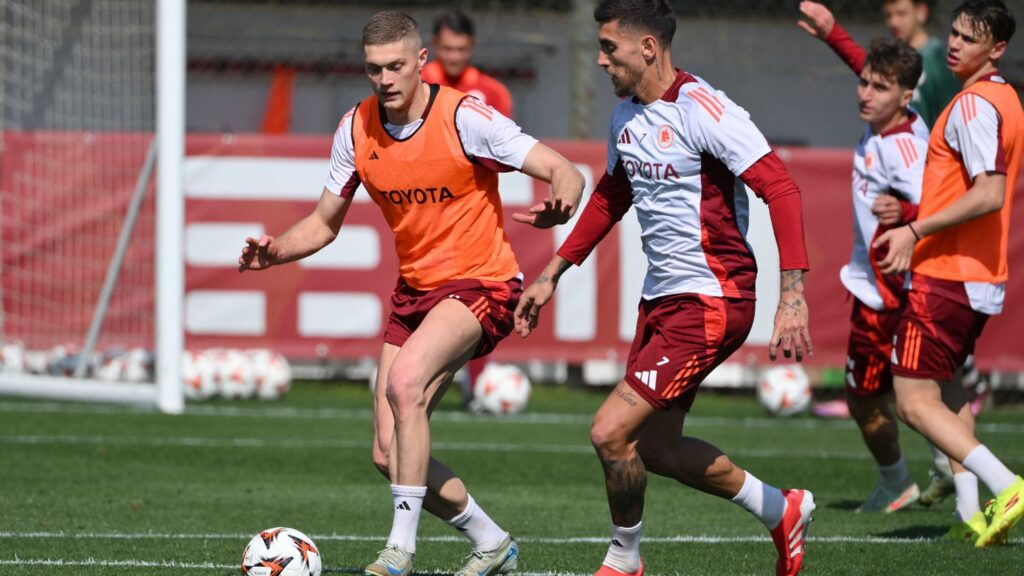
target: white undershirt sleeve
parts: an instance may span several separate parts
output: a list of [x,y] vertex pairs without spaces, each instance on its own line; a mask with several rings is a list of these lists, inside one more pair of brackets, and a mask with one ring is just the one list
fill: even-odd
[[489,160],[512,169],[521,170],[529,152],[538,141],[534,138],[524,133],[516,123],[474,97],[466,97],[455,113],[455,122],[463,148],[467,156],[477,159]]
[[342,119],[335,133],[333,141],[329,172],[325,186],[332,194],[352,198],[360,182],[356,170],[354,156],[354,144],[352,134],[352,125],[355,109],[353,108]]
[[904,199],[914,204],[920,203],[922,185],[925,162],[927,151],[927,142],[908,134],[901,134],[888,137],[880,141],[879,145],[883,167],[885,171],[888,187]]
[[972,93],[961,94],[950,113],[944,132],[944,136],[951,148],[960,153],[968,173],[972,179],[983,173],[996,173],[1007,174],[1007,165],[1005,154],[1000,141],[1000,127],[1001,119],[995,107],[980,96]]
[[702,152],[707,152],[724,163],[732,173],[738,175],[743,173],[761,158],[771,152],[770,145],[745,110],[731,101],[721,91],[714,91],[703,85],[698,84],[686,90],[686,94],[692,101],[691,105],[686,107],[687,115],[686,122],[692,138],[696,141]]

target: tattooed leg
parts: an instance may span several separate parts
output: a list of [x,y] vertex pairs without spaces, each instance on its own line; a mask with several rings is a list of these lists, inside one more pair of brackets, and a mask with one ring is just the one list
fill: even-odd
[[624,382],[620,383],[596,414],[591,432],[591,439],[604,470],[606,489],[613,523],[618,526],[634,526],[642,519],[646,481],[646,469],[637,450],[637,441],[641,427],[655,410]]
[[646,486],[647,482],[646,473],[643,463],[635,451],[633,457],[627,460],[601,460],[604,470],[607,495],[613,523],[618,526],[634,526],[642,519]]

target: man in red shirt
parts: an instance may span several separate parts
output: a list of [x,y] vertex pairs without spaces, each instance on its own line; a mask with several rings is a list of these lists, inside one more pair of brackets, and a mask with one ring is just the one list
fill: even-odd
[[[434,20],[432,43],[436,59],[427,63],[420,74],[424,82],[450,87],[478,98],[507,118],[512,119],[512,100],[509,91],[501,82],[470,65],[476,42],[474,22],[462,11],[452,11],[441,14]],[[459,383],[464,405],[473,406],[475,384],[487,364],[487,359],[483,357],[472,360],[468,363],[465,378]]]
[[512,118],[512,100],[508,89],[500,82],[470,64],[475,44],[474,23],[467,15],[459,11],[443,13],[434,22],[432,43],[436,59],[427,63],[422,70],[422,77],[425,82],[448,86],[476,97],[508,118]]

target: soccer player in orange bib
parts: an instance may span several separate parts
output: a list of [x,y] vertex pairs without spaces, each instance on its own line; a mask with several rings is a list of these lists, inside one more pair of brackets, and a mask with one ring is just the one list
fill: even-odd
[[584,184],[583,176],[568,160],[524,133],[514,123],[475,98],[455,90],[423,82],[419,73],[427,60],[416,22],[403,12],[387,11],[375,14],[363,28],[364,65],[374,93],[345,114],[335,134],[330,173],[315,211],[279,237],[248,238],[239,261],[240,270],[260,270],[309,256],[335,239],[358,187],[362,184],[393,230],[399,261],[399,278],[392,297],[392,311],[385,327],[375,394],[374,464],[391,482],[394,512],[393,527],[386,547],[364,571],[370,576],[406,576],[411,572],[420,513],[423,507],[469,537],[474,550],[459,574],[482,576],[514,570],[520,554],[516,542],[483,511],[452,471],[430,455],[429,415],[459,369],[468,359],[484,355],[513,330],[512,314],[521,292],[522,276],[503,227],[497,172],[514,169],[551,184],[552,198],[513,218],[541,229],[566,222],[576,210]]
[[1005,542],[1009,531],[1024,515],[1024,479],[1012,472],[974,437],[974,422],[962,388],[951,384],[955,371],[972,351],[989,316],[1001,313],[1008,274],[1007,252],[1012,199],[1024,152],[1024,114],[1018,94],[1001,76],[997,67],[1015,30],[1015,18],[1001,0],[968,0],[955,9],[948,42],[947,65],[965,86],[937,119],[930,138],[917,221],[885,232],[874,243],[875,249],[888,245],[888,254],[878,264],[884,274],[911,270],[911,287],[895,334],[892,367],[898,412],[903,419],[949,456],[954,466],[955,478],[976,475],[996,496],[991,521],[979,510],[962,510],[961,502],[977,502],[976,482],[957,482],[957,521],[950,533],[982,547]]
[[779,252],[782,286],[769,352],[773,360],[780,343],[786,357],[811,352],[807,308],[803,293],[803,271],[809,267],[804,242],[800,191],[745,110],[702,79],[672,66],[670,47],[677,23],[668,0],[603,0],[593,13],[600,26],[598,64],[610,75],[616,96],[621,98],[610,123],[607,168],[574,229],[544,271],[524,293],[515,312],[517,331],[525,338],[534,327],[540,310],[552,298],[559,277],[573,264],[581,264],[629,208],[635,207],[648,264],[635,334],[624,377],[595,415],[590,437],[602,463],[612,525],[609,549],[597,576],[643,576],[640,548],[647,470],[733,502],[752,513],[768,529],[777,551],[776,576],[793,576],[801,570],[805,553],[805,538],[815,504],[810,490],[781,490],[759,480],[709,443],[683,435],[684,422],[703,379],[744,343],[753,321],[757,265],[744,236],[749,214],[745,183],[768,204]]

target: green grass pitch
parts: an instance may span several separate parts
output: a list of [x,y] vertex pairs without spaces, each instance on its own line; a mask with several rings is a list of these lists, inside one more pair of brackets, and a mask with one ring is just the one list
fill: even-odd
[[[314,537],[329,573],[355,573],[381,549],[391,525],[389,486],[370,464],[371,398],[365,386],[305,384],[278,403],[240,402],[191,405],[187,415],[175,417],[115,407],[0,399],[0,575],[237,575],[243,546],[259,530],[279,525],[295,527]],[[952,522],[952,500],[932,510],[916,507],[888,516],[855,514],[852,509],[872,490],[877,473],[852,423],[803,419],[767,419],[752,399],[700,394],[685,431],[715,443],[742,465],[772,485],[813,489],[818,507],[809,537],[805,574],[896,575],[975,574],[993,575],[1024,574],[1024,543],[1019,529],[1007,547],[983,550],[937,539]],[[522,574],[593,574],[604,556],[609,523],[600,466],[589,445],[589,421],[605,394],[536,386],[529,415],[498,419],[459,412],[453,392],[440,406],[432,425],[435,454],[459,472],[480,504],[521,542]],[[649,481],[642,551],[649,574],[734,575],[773,574],[774,550],[759,522],[737,506],[653,475]],[[416,562],[418,573],[451,573],[468,553],[468,542],[440,521],[424,513]],[[1024,471],[1024,410],[1006,407],[983,413],[978,436],[1014,469]],[[902,441],[913,475],[925,486],[930,458],[924,441],[904,428]]]

